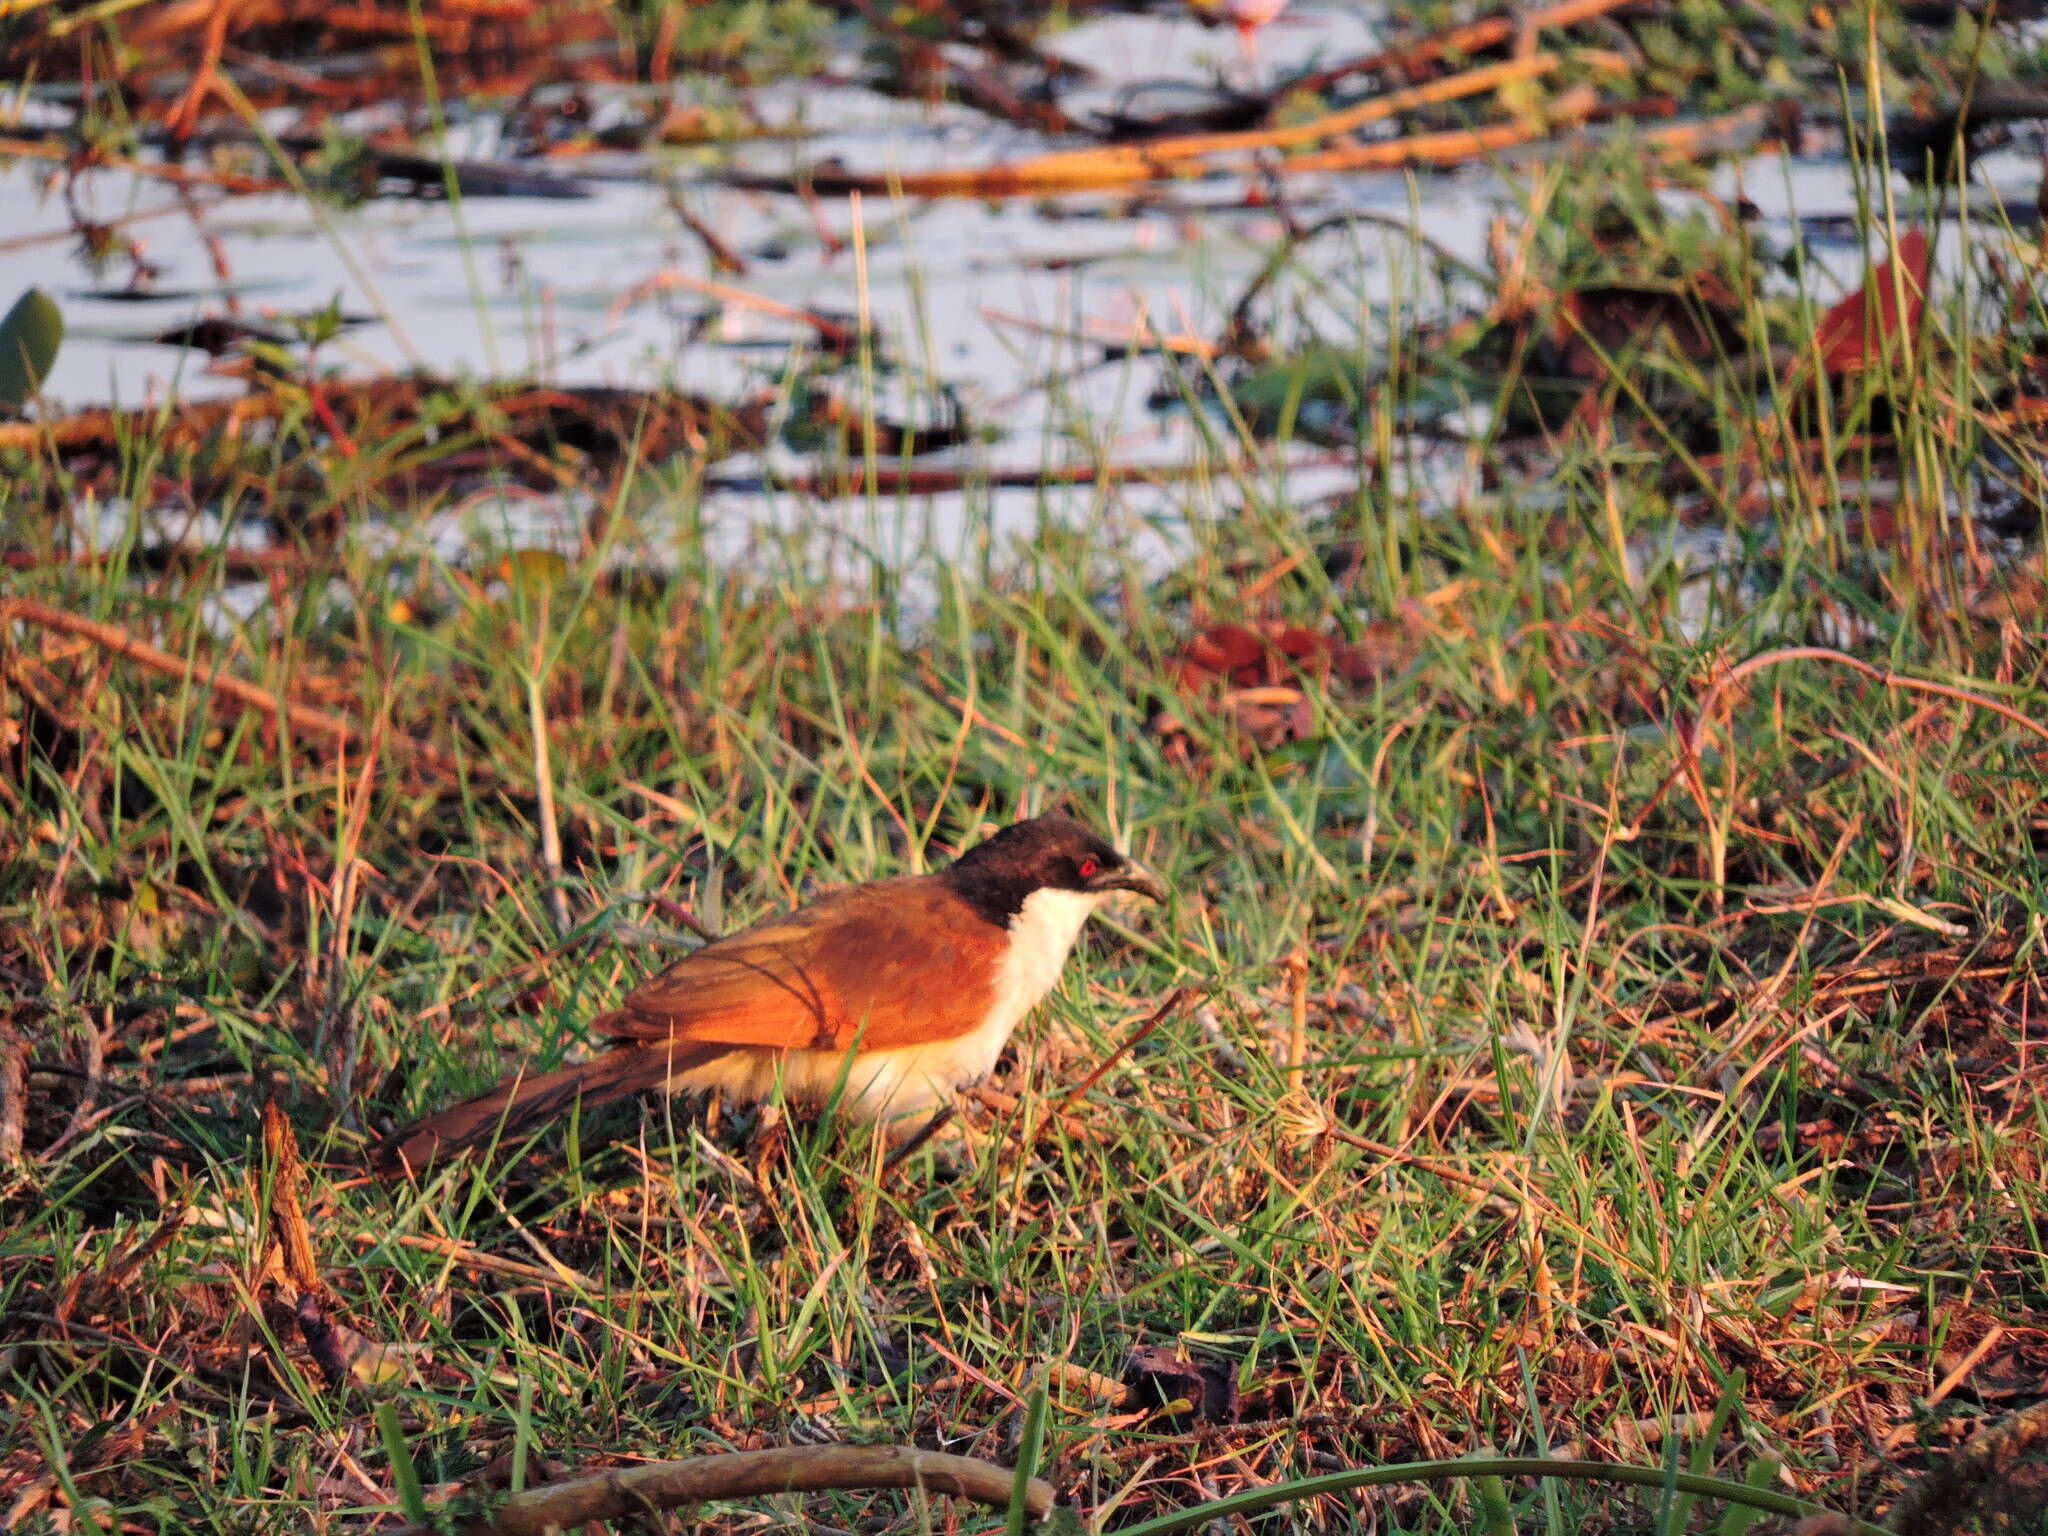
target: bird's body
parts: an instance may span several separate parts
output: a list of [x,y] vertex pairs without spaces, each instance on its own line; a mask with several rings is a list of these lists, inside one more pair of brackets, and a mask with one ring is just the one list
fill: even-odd
[[1017,1025],[1051,991],[1088,915],[1119,889],[1163,896],[1155,879],[1077,823],[1043,816],[1011,826],[936,874],[881,881],[833,892],[789,914],[712,942],[634,988],[619,1008],[593,1021],[611,1048],[590,1062],[509,1080],[487,1095],[426,1118],[382,1143],[378,1159],[389,1167],[420,1167],[439,1155],[533,1128],[581,1101],[591,1105],[653,1087],[675,1092],[716,1091],[745,1103],[782,1096],[812,1106],[832,1102],[859,1119],[890,1123],[929,1112],[990,1071]]
[[[868,1120],[915,1114],[937,1106],[957,1084],[987,1075],[1016,1026],[1052,989],[1096,898],[1079,893],[1035,891],[1005,927],[987,920],[936,876],[878,882],[833,893],[789,916],[713,943],[637,989],[623,1008],[596,1021],[599,1028],[627,1040],[646,1039],[656,1051],[672,1046],[674,1021],[687,1017],[690,1042],[715,1048],[700,1061],[677,1059],[665,1086],[674,1091],[718,1090],[746,1102],[769,1097],[777,1085],[793,1100],[820,1104],[837,1091],[848,1111]],[[961,1033],[931,1034],[934,987],[943,989],[946,1016],[977,1021]]]

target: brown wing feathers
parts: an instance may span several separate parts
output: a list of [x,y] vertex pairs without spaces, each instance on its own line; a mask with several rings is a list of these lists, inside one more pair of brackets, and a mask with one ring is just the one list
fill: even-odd
[[979,920],[952,891],[929,876],[880,882],[834,893],[799,911],[714,942],[637,986],[616,1011],[597,1020],[597,1029],[619,1038],[647,1041],[673,1039],[732,1047],[845,1051],[891,1049],[967,1031],[981,1020],[992,998],[994,978],[1006,940],[1003,930]]

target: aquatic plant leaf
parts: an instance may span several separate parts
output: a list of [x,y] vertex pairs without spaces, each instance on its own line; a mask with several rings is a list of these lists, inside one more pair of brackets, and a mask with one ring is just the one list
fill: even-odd
[[34,395],[52,367],[64,335],[63,317],[55,301],[40,288],[29,288],[0,322],[0,409],[17,409]]

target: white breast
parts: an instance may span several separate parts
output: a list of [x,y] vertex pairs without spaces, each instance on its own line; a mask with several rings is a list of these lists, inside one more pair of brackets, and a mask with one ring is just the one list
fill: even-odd
[[[862,1118],[895,1122],[925,1115],[947,1102],[958,1089],[989,1074],[1017,1025],[1052,991],[1086,920],[1105,899],[1105,894],[1042,889],[1028,897],[1009,925],[1010,946],[998,974],[991,1004],[981,1023],[968,1034],[930,1044],[864,1053],[849,1075],[842,1105]],[[845,1063],[841,1056],[819,1057],[826,1093]],[[794,1088],[793,1060],[784,1079]]]

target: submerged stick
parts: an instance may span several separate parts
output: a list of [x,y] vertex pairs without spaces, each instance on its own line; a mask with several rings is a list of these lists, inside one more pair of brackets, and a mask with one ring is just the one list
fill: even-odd
[[1630,0],[1563,0],[1556,4],[1517,13],[1492,16],[1286,80],[1273,94],[1276,100],[1298,91],[1319,94],[1350,77],[1433,64],[1450,55],[1466,55],[1548,29],[1573,25],[1618,9]]
[[973,169],[867,175],[822,169],[799,172],[795,177],[728,177],[730,186],[786,191],[798,185],[818,194],[929,197],[958,196],[990,198],[1121,188],[1162,180],[1197,177],[1234,166],[1219,165],[1214,157],[1301,147],[1427,107],[1478,95],[1542,76],[1558,68],[1562,61],[1555,54],[1541,53],[1455,74],[1422,85],[1389,92],[1358,105],[1279,128],[1181,136],[1135,144],[1059,152]]

